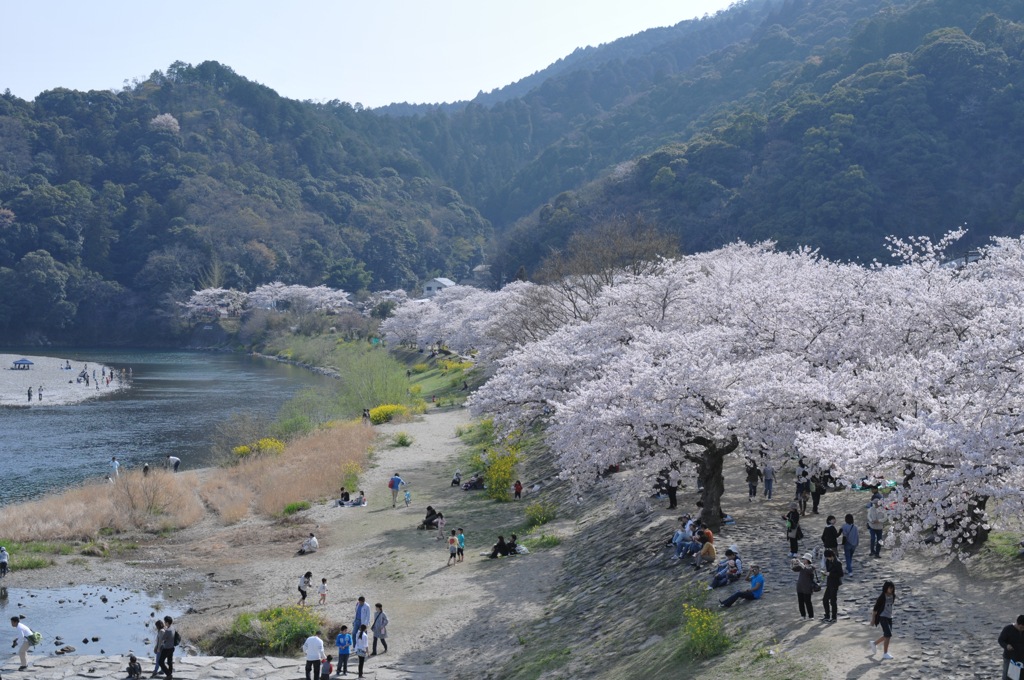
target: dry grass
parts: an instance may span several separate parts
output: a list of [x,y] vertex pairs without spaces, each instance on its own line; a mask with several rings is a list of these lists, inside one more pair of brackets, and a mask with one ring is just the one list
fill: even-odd
[[359,423],[343,423],[314,433],[292,442],[280,456],[262,456],[252,460],[245,460],[235,467],[216,471],[215,477],[224,477],[235,485],[251,490],[255,497],[255,511],[267,516],[279,516],[287,504],[299,501],[319,501],[333,496],[353,463],[361,467],[365,464],[368,448],[374,436],[372,429],[364,427]]
[[196,482],[194,473],[174,474],[155,470],[147,478],[137,471],[121,475],[114,483],[91,483],[57,494],[48,495],[38,500],[0,508],[0,522],[4,535],[13,540],[92,540],[105,528],[120,531],[133,529],[156,530],[186,527],[198,522],[204,515],[203,506],[194,490]]
[[196,472],[172,473],[155,469],[146,477],[139,472],[127,472],[112,482],[91,483],[30,502],[0,507],[0,526],[5,539],[15,541],[88,541],[95,539],[103,529],[119,531],[137,530],[152,531],[184,528],[198,523],[206,515],[205,502],[225,524],[235,524],[254,510],[265,516],[279,516],[287,504],[299,501],[319,501],[333,496],[343,479],[364,466],[374,432],[357,421],[335,425],[295,441],[280,455],[259,457],[231,467],[211,470],[202,480]]

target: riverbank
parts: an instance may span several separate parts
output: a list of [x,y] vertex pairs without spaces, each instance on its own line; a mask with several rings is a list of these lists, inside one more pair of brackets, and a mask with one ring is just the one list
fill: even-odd
[[[0,354],[0,406],[35,407],[74,404],[106,396],[128,388],[131,384],[128,369],[115,369],[105,365],[47,356]],[[25,359],[32,362],[28,369],[14,369],[14,362]],[[83,372],[88,375],[88,381],[79,378]],[[113,374],[113,378],[108,383],[107,376]]]

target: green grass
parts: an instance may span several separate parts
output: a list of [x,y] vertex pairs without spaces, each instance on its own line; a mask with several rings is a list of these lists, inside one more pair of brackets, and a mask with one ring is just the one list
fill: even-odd
[[562,648],[538,653],[529,651],[529,645],[523,653],[517,665],[515,674],[510,677],[516,680],[535,680],[545,673],[560,668],[569,662],[572,653],[570,648]]
[[545,524],[551,521],[557,517],[557,508],[555,504],[547,501],[535,501],[528,504],[525,509],[525,513],[528,527],[531,528]]
[[535,551],[541,549],[546,549],[555,547],[561,544],[561,539],[553,535],[542,534],[537,537],[526,537],[519,542],[524,545],[531,551]]
[[1011,532],[1002,532],[992,531],[987,538],[982,548],[983,551],[989,551],[994,555],[1004,559],[1018,559],[1021,554],[1020,542],[1021,538],[1019,534]]
[[15,542],[4,539],[0,539],[0,545],[5,546],[12,557],[17,554],[31,553],[38,554],[68,555],[74,553],[74,547],[67,543],[43,541],[21,542]]
[[38,569],[45,568],[51,566],[55,563],[52,558],[35,555],[11,555],[9,562],[9,566],[11,571]]
[[310,508],[311,504],[307,501],[300,501],[287,504],[284,508],[282,513],[285,517]]
[[411,446],[413,442],[413,438],[409,434],[405,432],[399,432],[394,435],[392,442],[393,441],[394,446],[399,447],[407,447]]
[[229,631],[209,643],[211,650],[216,654],[228,656],[258,656],[266,654],[290,655],[298,652],[306,638],[320,630],[324,630],[325,622],[321,615],[311,607],[290,606],[267,609],[254,613],[248,612],[240,614],[236,617]]

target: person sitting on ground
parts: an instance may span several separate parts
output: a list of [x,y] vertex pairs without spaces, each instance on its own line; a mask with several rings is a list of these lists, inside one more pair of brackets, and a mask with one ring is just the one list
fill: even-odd
[[467,482],[462,485],[463,490],[467,491],[472,490],[480,490],[484,488],[483,479],[480,475],[474,473]]
[[345,505],[349,507],[359,507],[366,506],[368,502],[364,491],[360,490],[357,496],[347,503]]
[[311,532],[306,540],[302,544],[298,552],[299,555],[309,554],[317,551],[319,547],[318,541],[313,533]]
[[725,551],[725,559],[720,562],[710,584],[709,589],[722,587],[739,579],[742,572],[742,563],[739,556],[735,550],[735,546],[732,546]]
[[129,662],[126,670],[129,680],[140,680],[142,676],[142,667],[134,654],[129,654]]
[[517,535],[512,533],[510,539],[506,544],[509,556],[518,554],[518,539]]
[[706,530],[704,533],[704,538],[700,551],[694,556],[693,565],[694,569],[698,570],[705,564],[714,563],[717,557],[717,553],[714,544],[711,532]]
[[339,505],[345,505],[351,502],[350,493],[344,488],[346,487],[341,487],[340,492],[339,501]]
[[762,597],[764,584],[764,577],[761,575],[759,566],[753,563],[750,567],[750,586],[747,590],[738,591],[724,600],[720,600],[720,607],[727,608],[731,607],[738,599],[753,600],[757,600]]
[[690,542],[693,535],[687,532],[687,520],[685,516],[680,518],[679,522],[668,544],[675,548],[675,554],[679,554],[681,545]]
[[457,487],[461,485],[461,470],[457,469],[454,474],[451,481],[451,487]]
[[509,552],[507,543],[505,541],[504,536],[500,535],[499,534],[497,542],[493,547],[489,557],[493,559],[499,556],[508,556]]
[[688,541],[684,540],[681,544],[677,544],[675,553],[671,559],[684,559],[693,555],[699,552],[703,546],[702,537],[706,538],[706,534],[703,530],[700,522],[690,520],[683,529],[684,533],[689,532],[690,536]]
[[421,530],[428,530],[434,528],[437,517],[437,513],[433,507],[428,505],[426,509],[425,519],[416,527]]

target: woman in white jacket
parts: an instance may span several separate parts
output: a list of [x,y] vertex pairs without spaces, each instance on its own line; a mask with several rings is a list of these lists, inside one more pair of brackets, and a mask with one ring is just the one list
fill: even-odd
[[355,652],[358,658],[358,677],[363,678],[363,673],[364,665],[368,652],[369,641],[367,631],[367,626],[364,624],[360,626],[356,635],[355,646]]

